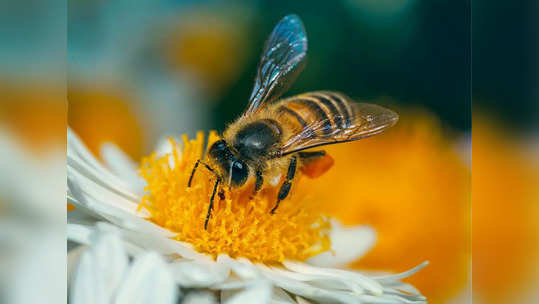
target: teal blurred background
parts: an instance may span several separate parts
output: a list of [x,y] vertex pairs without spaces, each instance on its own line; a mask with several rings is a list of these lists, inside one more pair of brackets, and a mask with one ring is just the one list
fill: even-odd
[[[307,66],[287,95],[321,89],[341,91],[358,100],[368,100],[398,107],[419,106],[431,111],[441,118],[444,127],[457,132],[469,132],[471,124],[471,4],[467,1],[372,0],[308,1],[135,1],[70,1],[68,9],[68,76],[70,90],[102,90],[103,83],[127,94],[136,119],[147,126],[142,132],[145,142],[150,142],[163,134],[174,135],[186,132],[192,134],[198,129],[222,129],[244,109],[251,90],[259,56],[265,40],[278,20],[290,13],[298,14],[305,23],[309,44]],[[73,93],[70,102],[75,103],[77,99]]]
[[289,13],[296,13],[304,20],[309,43],[307,66],[287,95],[322,89],[341,91],[358,100],[368,100],[398,107],[422,107],[432,112],[442,120],[444,128],[456,133],[467,132],[471,129],[471,104],[498,116],[519,131],[537,122],[537,74],[535,1],[445,1],[396,0],[286,1],[207,1],[139,0],[89,1],[69,1],[67,46],[69,87],[81,91],[103,91],[103,86],[111,86],[128,100],[134,116],[144,127],[145,153],[150,148],[153,138],[204,129],[221,130],[243,110],[250,92],[263,43],[278,20]]

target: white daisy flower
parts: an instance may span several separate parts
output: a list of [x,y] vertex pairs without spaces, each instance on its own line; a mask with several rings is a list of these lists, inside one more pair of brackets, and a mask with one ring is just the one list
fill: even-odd
[[[290,198],[282,202],[278,213],[272,216],[269,212],[274,203],[271,189],[264,190],[250,198],[246,190],[221,189],[206,231],[203,226],[209,197],[212,191],[211,174],[197,173],[192,189],[186,186],[192,167],[206,146],[202,134],[190,141],[184,136],[182,146],[170,139],[168,147],[158,147],[161,154],[155,153],[142,161],[140,172],[144,179],[140,178],[135,169],[136,165],[118,149],[111,145],[106,145],[102,151],[103,164],[94,158],[78,137],[68,128],[67,156],[68,202],[76,206],[77,210],[68,214],[68,238],[75,243],[91,245],[96,222],[105,221],[110,224],[98,224],[102,231],[114,230],[120,236],[128,255],[135,257],[135,263],[140,255],[148,251],[158,252],[165,260],[156,263],[172,276],[174,283],[181,287],[203,289],[213,293],[193,294],[183,300],[187,302],[222,303],[363,303],[423,303],[427,300],[413,287],[400,281],[421,269],[426,263],[400,274],[369,274],[337,268],[357,259],[373,246],[375,239],[374,231],[368,227],[343,227],[336,221],[326,219],[307,204],[308,192],[300,180]],[[218,137],[210,133],[209,144]]]
[[68,263],[76,260],[77,266],[68,265],[75,268],[70,281],[69,295],[70,303],[175,303],[179,295],[177,287],[170,271],[161,256],[154,252],[145,252],[136,256],[131,263],[120,237],[110,229],[108,233],[97,230],[89,236],[93,239],[91,246],[76,258],[71,257],[79,254],[79,250],[71,250]]

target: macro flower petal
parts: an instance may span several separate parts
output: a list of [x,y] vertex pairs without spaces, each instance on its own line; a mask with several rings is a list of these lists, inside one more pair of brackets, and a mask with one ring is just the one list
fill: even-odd
[[153,252],[147,252],[135,258],[134,262],[126,274],[126,278],[121,286],[115,299],[115,303],[120,304],[143,303],[170,304],[175,303],[178,291],[171,274],[163,259],[157,254]]
[[95,242],[95,246],[91,247],[82,254],[75,272],[71,289],[71,298],[74,303],[109,303],[113,296],[116,288],[118,288],[128,264],[127,255],[119,237],[113,234],[103,234],[98,236]]
[[272,287],[270,283],[266,281],[261,281],[256,284],[248,288],[239,291],[233,290],[223,290],[221,293],[221,302],[227,304],[259,303],[262,304],[269,303],[271,299]]
[[239,278],[246,279],[253,279],[259,277],[260,275],[259,271],[245,258],[241,258],[234,259],[225,254],[218,255],[218,262],[230,268]]
[[228,277],[230,273],[230,269],[224,265],[215,262],[208,259],[199,259],[193,260],[182,259],[171,262],[169,266],[177,283],[185,287],[198,288],[207,287],[225,281]]
[[310,258],[307,262],[312,265],[326,267],[342,267],[349,263],[357,260],[373,247],[376,241],[376,232],[371,227],[362,225],[349,227],[342,225],[337,219],[332,219],[331,222],[332,228],[330,232],[331,247],[331,251],[324,252]]
[[281,288],[277,287],[276,287],[274,285],[271,298],[271,303],[274,304],[295,304],[298,302],[295,300],[287,293]]
[[119,177],[115,175],[95,158],[74,132],[69,127],[67,130],[67,166],[76,168],[86,174],[85,176],[105,187],[109,187],[110,185],[114,185],[114,190],[133,203],[137,204],[137,195],[133,194],[128,183],[124,181]]
[[142,195],[145,182],[137,173],[137,164],[132,161],[129,156],[113,143],[103,143],[100,148],[100,155],[107,167],[117,176],[128,183],[134,193]]
[[[88,180],[81,176],[77,179],[68,173],[68,181],[67,179],[68,191],[67,196],[68,202],[85,212],[93,216],[106,219],[115,224],[121,227],[138,231],[149,231],[167,236],[173,235],[173,233],[142,218],[144,212],[138,212],[136,206],[126,204],[122,205],[118,195],[112,192],[107,188]],[[137,216],[137,212],[142,215]]]
[[301,297],[297,296],[294,298],[296,298],[296,302],[299,304],[311,304],[311,302]]
[[183,298],[181,303],[184,304],[216,304],[218,303],[216,298],[212,293],[208,292],[190,292]]
[[260,265],[264,275],[269,279],[273,281],[275,285],[294,294],[299,295],[324,303],[328,302],[351,303],[357,303],[359,299],[358,296],[352,294],[341,290],[334,290],[313,286],[307,283],[287,277],[272,270],[268,266]]
[[318,275],[330,279],[334,279],[339,281],[348,282],[353,282],[362,289],[373,294],[378,295],[383,294],[383,289],[382,285],[365,275],[355,272],[338,269],[327,268],[317,267],[311,266],[304,263],[300,263],[292,261],[284,261],[283,264],[286,268],[295,272],[310,275]]
[[[157,144],[155,150],[157,156],[162,156],[173,153],[172,152],[173,148],[170,141],[169,137],[164,137],[160,139],[159,139]],[[174,142],[179,142],[179,140],[175,138]]]

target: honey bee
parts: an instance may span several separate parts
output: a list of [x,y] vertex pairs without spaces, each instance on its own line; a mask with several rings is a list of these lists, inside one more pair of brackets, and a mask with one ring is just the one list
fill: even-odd
[[289,195],[297,169],[307,176],[313,178],[321,175],[333,165],[333,159],[322,150],[314,151],[303,151],[315,147],[352,141],[375,135],[394,125],[399,118],[395,112],[374,104],[356,103],[341,93],[326,91],[311,92],[279,100],[282,93],[290,86],[304,66],[307,48],[307,37],[301,20],[295,15],[287,15],[276,25],[265,44],[247,109],[238,119],[229,125],[222,135],[221,139],[213,143],[208,150],[204,161],[200,159],[195,163],[188,184],[190,188],[196,170],[201,164],[214,174],[216,178],[204,225],[205,230],[210,218],[216,192],[219,184],[224,183],[230,187],[241,187],[254,178],[254,195],[261,189],[265,182],[275,187],[285,177],[280,186],[275,204],[269,213],[274,214],[282,200]]

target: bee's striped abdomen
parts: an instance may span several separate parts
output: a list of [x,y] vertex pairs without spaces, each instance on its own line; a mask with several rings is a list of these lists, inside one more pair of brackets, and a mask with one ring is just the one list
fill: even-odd
[[351,126],[353,122],[354,112],[354,108],[347,103],[343,97],[338,95],[338,94],[333,93],[329,93],[327,94],[334,103],[338,106],[340,114],[341,114],[343,119],[344,119],[344,127],[346,128]]
[[305,137],[311,138],[315,138],[316,134],[311,128],[308,124],[303,118],[303,117],[294,110],[291,109],[285,105],[284,105],[277,107],[277,110],[280,114],[290,116],[290,121],[293,121],[296,125],[296,129],[300,130],[306,134]]
[[334,103],[334,101],[328,96],[327,96],[320,94],[312,94],[313,99],[314,98],[319,102],[323,104],[330,113],[333,120],[333,127],[336,128],[344,128],[343,116],[342,115],[339,111]]
[[321,136],[326,137],[330,136],[332,131],[333,127],[330,117],[330,113],[327,113],[323,106],[321,106],[320,101],[315,99],[307,98],[299,98],[291,103],[296,103],[302,105],[310,114],[315,116],[317,121],[321,124]]
[[304,133],[311,138],[328,138],[340,133],[353,124],[353,107],[347,103],[344,98],[335,93],[323,92],[314,92],[296,96],[280,101],[277,106],[277,111],[283,115],[287,115],[291,121],[294,121],[298,128],[302,128],[311,127],[312,131],[306,130]]

